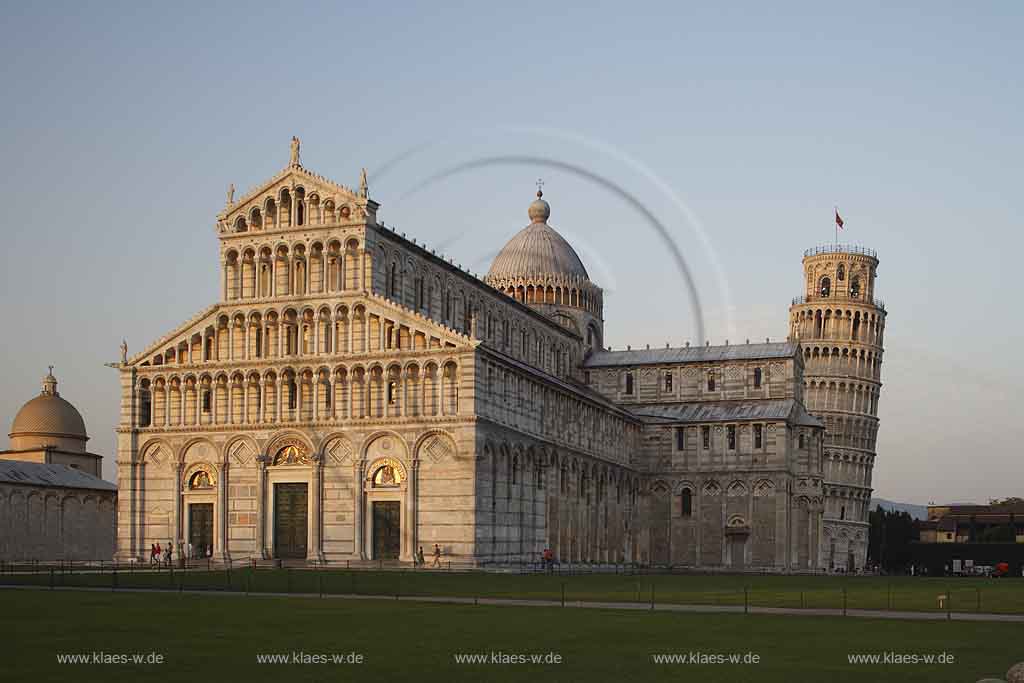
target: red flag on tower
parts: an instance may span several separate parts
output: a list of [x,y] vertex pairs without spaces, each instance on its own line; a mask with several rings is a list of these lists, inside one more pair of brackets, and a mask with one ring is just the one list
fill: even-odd
[[843,220],[839,214],[837,208],[835,208],[835,222],[838,228],[843,228],[844,224]]

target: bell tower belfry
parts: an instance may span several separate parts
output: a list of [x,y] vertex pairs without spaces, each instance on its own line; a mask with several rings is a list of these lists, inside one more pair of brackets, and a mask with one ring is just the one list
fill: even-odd
[[821,565],[849,571],[863,568],[867,562],[868,522],[876,444],[886,307],[875,295],[878,260],[875,251],[856,246],[832,244],[806,250],[803,259],[804,294],[792,300],[789,315],[789,339],[800,343],[804,361],[804,393],[806,408],[826,424],[824,451],[825,506]]

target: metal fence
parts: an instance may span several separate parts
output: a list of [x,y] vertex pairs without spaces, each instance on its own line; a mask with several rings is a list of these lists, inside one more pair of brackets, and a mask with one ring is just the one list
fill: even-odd
[[219,564],[206,560],[183,567],[151,567],[113,562],[0,562],[0,585],[55,589],[184,592],[220,591],[251,595],[261,594],[319,596],[339,595],[462,600],[542,601],[552,605],[591,603],[651,606],[685,605],[712,606],[727,611],[749,611],[753,608],[825,610],[844,615],[850,610],[935,612],[947,614],[976,613],[1024,614],[1024,588],[1018,579],[921,579],[852,576],[715,574],[685,570],[631,565],[586,565],[527,563],[505,566],[487,571],[445,563],[438,567],[414,567],[375,562],[322,565],[275,566],[270,562],[248,560]]

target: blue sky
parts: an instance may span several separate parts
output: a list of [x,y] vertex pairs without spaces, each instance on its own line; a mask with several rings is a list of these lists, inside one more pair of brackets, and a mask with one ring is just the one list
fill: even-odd
[[284,167],[292,134],[302,138],[305,166],[351,186],[365,165],[383,219],[481,273],[502,243],[526,223],[526,208],[542,175],[554,225],[576,245],[596,281],[607,288],[606,335],[614,347],[699,341],[683,281],[658,237],[620,196],[551,165],[495,163],[427,182],[437,174],[467,162],[519,154],[583,166],[640,200],[666,226],[696,278],[707,337],[714,343],[785,336],[788,303],[800,291],[802,249],[832,240],[832,206],[838,204],[847,224],[842,239],[877,249],[881,260],[877,291],[889,307],[875,494],[920,503],[1019,495],[1024,467],[1015,429],[1022,414],[1015,395],[1024,375],[1014,356],[1024,328],[1014,296],[1016,261],[1024,242],[1014,197],[1020,195],[1022,5],[929,3],[913,6],[733,3],[727,8],[679,4],[410,4],[176,5],[23,3],[6,6],[0,65],[5,123],[0,127],[5,293],[0,303],[5,389],[0,396],[0,421],[8,424],[52,362],[65,395],[81,409],[108,476],[113,475],[118,378],[103,363],[115,360],[122,335],[136,351],[212,302],[218,294],[217,246],[212,224],[230,182],[243,192]]

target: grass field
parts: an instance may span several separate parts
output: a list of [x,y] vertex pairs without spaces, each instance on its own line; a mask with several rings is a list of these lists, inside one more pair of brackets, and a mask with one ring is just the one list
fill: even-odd
[[[917,622],[801,616],[721,615],[434,604],[292,597],[4,590],[0,619],[5,637],[4,680],[159,681],[404,680],[429,681],[657,681],[661,680],[738,681],[974,681],[987,676],[1001,677],[1014,662],[1024,659],[1019,625],[934,621]],[[848,653],[952,653],[953,664],[849,664]],[[58,664],[57,654],[102,652],[111,655],[157,652],[166,658],[163,664]],[[706,654],[753,653],[761,658],[757,664],[654,664],[652,654],[694,652]],[[455,654],[487,654],[496,651],[512,654],[559,654],[560,664],[457,664]],[[363,664],[259,664],[257,654],[283,654],[289,657],[294,650],[310,654],[362,654]]]
[[[255,592],[352,593],[373,595],[490,597],[560,600],[564,586],[566,600],[623,601],[650,601],[652,594],[657,603],[739,605],[772,607],[837,608],[868,609],[944,612],[983,612],[1024,614],[1024,579],[873,577],[713,575],[639,575],[596,574],[565,576],[537,574],[499,574],[478,572],[380,571],[296,570],[244,569],[228,571],[150,572],[90,572],[70,574],[55,573],[53,580],[56,586],[148,587],[246,591]],[[0,583],[24,583],[48,586],[52,578],[47,571],[36,574],[0,574]],[[938,595],[950,596],[940,608]]]

